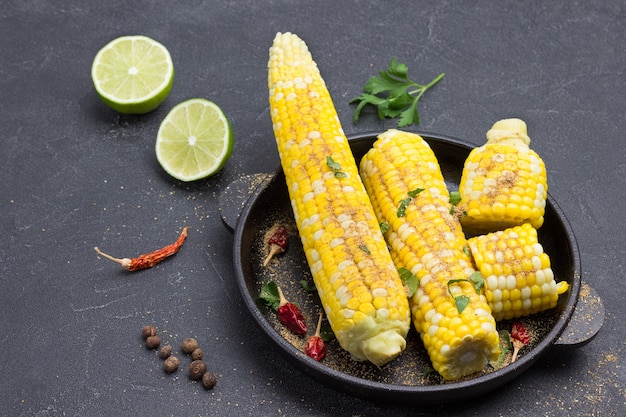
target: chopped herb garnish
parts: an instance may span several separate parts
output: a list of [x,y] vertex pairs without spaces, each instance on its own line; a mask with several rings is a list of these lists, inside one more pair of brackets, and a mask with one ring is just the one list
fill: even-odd
[[334,172],[334,176],[337,178],[346,178],[347,174],[346,173],[342,171],[341,165],[336,162],[329,156],[327,156],[327,166]]
[[453,191],[451,192],[450,193],[449,202],[453,205],[457,205],[460,203],[461,199],[461,195],[459,191]]
[[333,341],[336,337],[329,324],[323,324],[320,328],[320,336],[323,341],[328,343],[329,342]]
[[400,200],[398,207],[397,214],[398,217],[404,217],[406,214],[406,209],[408,205],[412,200],[413,199],[409,197],[404,199]]
[[412,190],[407,193],[408,197],[401,200],[400,201],[398,206],[397,215],[399,217],[404,217],[406,214],[406,209],[411,202],[420,192],[424,191],[425,190],[421,188],[417,188],[413,190]]
[[384,234],[388,231],[389,231],[391,227],[389,223],[387,222],[381,222],[380,225],[380,229],[382,233],[383,234]]
[[468,257],[471,256],[471,252],[469,247],[468,245],[464,245],[463,250],[463,251]]
[[408,192],[407,194],[412,198],[414,198],[421,192],[425,190],[422,188],[417,188],[413,190]]
[[427,365],[423,368],[422,375],[425,377],[427,377],[435,372],[434,368],[428,365]]
[[[423,94],[442,79],[446,74],[442,73],[426,85],[419,84],[408,78],[408,66],[399,62],[393,57],[387,71],[379,71],[379,75],[371,77],[364,86],[362,95],[352,99],[349,103],[357,103],[352,120],[356,125],[362,108],[369,104],[376,107],[379,119],[399,117],[397,127],[405,127],[412,124],[419,125],[418,103]],[[382,93],[387,93],[383,97],[378,95]]]
[[371,255],[371,253],[370,251],[365,244],[361,244],[363,245],[359,245],[359,249],[360,249],[368,255]]
[[476,271],[470,275],[469,280],[472,283],[477,294],[480,294],[483,288],[485,283],[484,278],[480,272]]
[[501,367],[505,359],[512,350],[512,344],[509,331],[503,329],[498,332],[500,341],[500,353],[499,357],[495,363],[488,363],[492,368],[497,369]]
[[466,279],[454,279],[448,281],[447,285],[448,291],[455,301],[457,309],[460,315],[466,307],[470,301],[469,297],[465,295],[454,296],[450,289],[452,285],[469,281]]
[[412,297],[415,293],[419,284],[418,278],[408,269],[404,267],[400,267],[398,271],[400,278],[404,284],[408,287],[407,297]]
[[310,283],[306,280],[300,280],[299,282],[302,288],[309,292],[313,292],[317,290],[316,287],[314,283]]
[[450,215],[454,214],[455,209],[457,205],[461,202],[461,195],[459,191],[451,191],[449,195],[449,202],[452,206],[450,210]]
[[450,287],[455,284],[466,282],[471,283],[477,294],[479,294],[484,286],[484,278],[479,271],[474,271],[468,279],[459,279],[449,280],[447,284],[449,294],[454,298],[457,308],[458,312],[461,313],[470,302],[470,298],[465,295],[454,296],[450,290]]
[[264,301],[271,309],[276,310],[278,307],[280,302],[280,298],[277,285],[274,281],[270,281],[264,283],[261,288],[259,298]]

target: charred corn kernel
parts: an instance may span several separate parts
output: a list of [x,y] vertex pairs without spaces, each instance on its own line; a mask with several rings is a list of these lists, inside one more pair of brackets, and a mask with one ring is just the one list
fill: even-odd
[[474,237],[468,240],[468,245],[477,267],[485,279],[484,291],[494,316],[496,320],[511,319],[540,312],[557,306],[558,295],[566,292],[569,286],[565,280],[556,284],[549,257],[544,251],[542,246],[538,241],[537,230],[528,223],[504,230]]
[[544,163],[537,153],[529,148],[530,140],[525,122],[519,119],[506,119],[496,122],[488,132],[486,144],[471,151],[465,162],[459,187],[461,198],[460,208],[467,214],[462,219],[462,224],[466,230],[478,233],[487,233],[527,223],[538,229],[543,224],[548,185]]
[[[396,130],[389,130],[381,135],[360,162],[360,173],[380,222],[387,222],[391,226],[385,235],[396,266],[408,268],[419,280],[418,289],[410,300],[414,325],[420,335],[435,370],[447,379],[452,380],[483,370],[488,361],[497,359],[499,355],[499,337],[485,297],[478,294],[468,279],[474,271],[469,254],[465,251],[466,241],[458,219],[452,215],[448,191],[437,160],[429,145],[418,135]],[[455,300],[456,296],[465,296],[471,301],[460,313]],[[464,280],[450,285],[455,280]]]
[[270,50],[268,79],[270,108],[275,136],[296,222],[310,269],[328,320],[341,346],[358,360],[368,360],[379,366],[393,359],[405,349],[405,339],[410,326],[410,311],[405,289],[391,258],[375,215],[359,176],[357,166],[335,110],[331,97],[304,41],[290,33],[278,33]]

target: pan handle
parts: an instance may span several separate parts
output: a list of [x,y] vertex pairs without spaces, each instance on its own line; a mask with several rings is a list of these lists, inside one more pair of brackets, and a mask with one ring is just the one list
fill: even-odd
[[248,200],[262,190],[265,185],[273,178],[274,174],[268,173],[260,173],[256,174],[245,174],[233,181],[220,193],[218,201],[218,206],[223,224],[232,233],[234,233],[238,220]]
[[600,330],[603,324],[605,316],[605,309],[600,297],[595,290],[586,283],[582,282],[579,293],[579,297],[569,322],[560,337],[554,343],[554,347],[567,349],[576,348],[583,346],[593,340]]

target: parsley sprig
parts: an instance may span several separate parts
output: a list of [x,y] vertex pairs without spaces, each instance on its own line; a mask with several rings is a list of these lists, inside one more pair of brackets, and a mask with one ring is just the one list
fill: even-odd
[[426,85],[419,84],[408,78],[408,66],[398,62],[394,56],[387,70],[379,71],[379,75],[371,77],[365,85],[361,95],[352,99],[349,103],[358,103],[354,112],[353,121],[356,125],[363,107],[369,104],[377,107],[379,119],[399,117],[397,127],[404,127],[414,124],[419,125],[418,102],[425,92],[440,81],[446,74],[442,73]]
[[447,285],[449,294],[454,298],[457,309],[460,315],[470,302],[470,298],[466,295],[462,295],[454,296],[450,289],[451,286],[463,282],[468,282],[472,284],[476,293],[480,294],[485,284],[483,275],[478,271],[476,271],[471,274],[469,278],[465,279],[453,279],[448,281]]

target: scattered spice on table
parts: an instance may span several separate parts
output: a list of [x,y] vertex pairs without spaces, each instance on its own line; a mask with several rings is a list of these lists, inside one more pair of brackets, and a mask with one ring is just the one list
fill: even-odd
[[530,336],[527,329],[523,325],[520,321],[513,322],[510,334],[514,349],[512,358],[511,363],[515,362],[517,358],[519,352],[521,348],[528,344],[530,340]]
[[268,254],[263,263],[264,266],[267,266],[271,259],[276,255],[285,251],[287,247],[288,239],[288,232],[285,226],[280,224],[276,224],[269,229],[265,235],[265,239],[268,250]]
[[97,247],[94,248],[98,254],[110,260],[119,264],[124,268],[130,271],[136,271],[152,267],[162,261],[166,258],[177,253],[187,237],[187,233],[188,227],[185,227],[178,238],[175,242],[162,248],[139,256],[134,258],[116,258],[103,252]]
[[310,337],[306,345],[306,349],[305,351],[308,356],[317,361],[321,360],[325,357],[326,353],[326,345],[324,341],[321,336],[320,332],[322,320],[322,313],[320,313],[315,335]]

